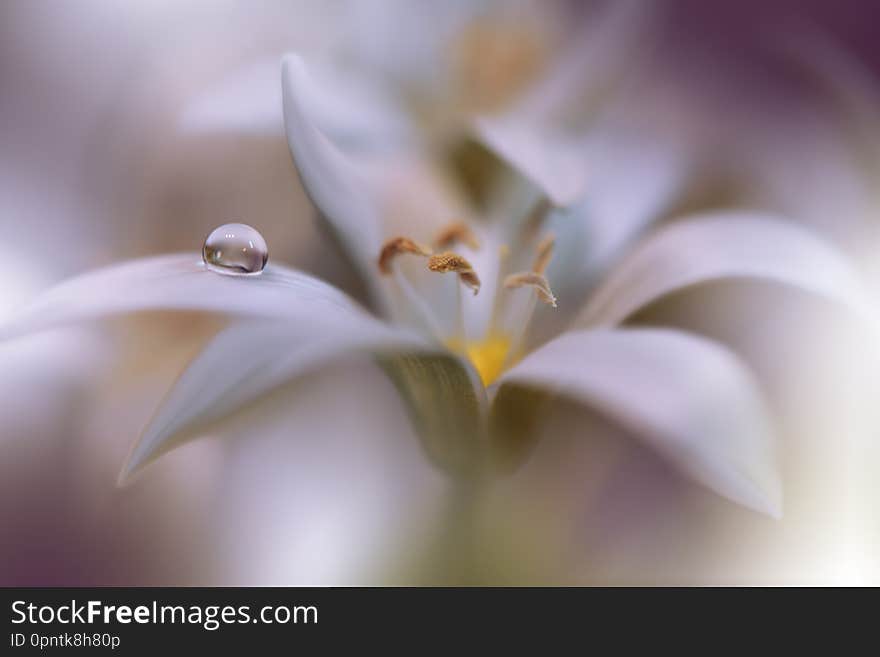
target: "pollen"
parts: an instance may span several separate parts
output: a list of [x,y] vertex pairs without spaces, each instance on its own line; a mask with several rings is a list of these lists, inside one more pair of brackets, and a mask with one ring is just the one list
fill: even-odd
[[397,237],[389,240],[382,247],[378,260],[378,265],[380,272],[387,275],[391,273],[391,262],[398,256],[404,254],[409,254],[427,257],[431,255],[432,251],[429,247],[424,246],[406,237]]
[[435,248],[440,249],[450,249],[458,244],[462,244],[474,250],[479,249],[480,243],[475,233],[464,222],[457,222],[447,226],[438,232],[433,241]]
[[427,266],[430,271],[441,273],[457,273],[462,283],[472,289],[475,296],[479,292],[481,285],[480,280],[470,263],[463,257],[455,253],[449,251],[434,255],[429,257]]
[[479,375],[484,386],[489,386],[500,376],[509,357],[512,343],[511,338],[505,334],[494,332],[479,340],[471,340],[463,342],[457,339],[450,340],[447,345],[451,350],[467,356]]

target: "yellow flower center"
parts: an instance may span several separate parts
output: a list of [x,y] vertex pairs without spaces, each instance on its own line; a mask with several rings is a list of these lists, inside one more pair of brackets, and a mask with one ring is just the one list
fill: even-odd
[[463,344],[460,339],[452,339],[446,345],[453,351],[466,355],[477,371],[484,385],[489,387],[500,375],[508,358],[512,342],[510,336],[502,333],[494,332],[479,340],[469,340]]

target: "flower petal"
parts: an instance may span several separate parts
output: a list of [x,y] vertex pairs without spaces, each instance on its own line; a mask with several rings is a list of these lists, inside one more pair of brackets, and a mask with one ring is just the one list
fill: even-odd
[[[307,114],[321,131],[338,143],[362,149],[387,149],[392,144],[411,137],[411,126],[400,109],[392,103],[390,94],[382,92],[379,80],[368,80],[336,66],[313,64],[318,84],[310,85],[308,93],[300,95]],[[186,108],[180,118],[180,127],[183,132],[191,134],[223,132],[261,136],[281,136],[285,135],[281,80],[281,58],[271,57],[251,62],[232,73]]]
[[542,343],[560,333],[577,316],[590,292],[599,281],[602,274],[652,223],[661,219],[676,200],[686,181],[690,159],[681,144],[673,144],[658,135],[652,136],[635,130],[603,129],[590,136],[589,150],[591,162],[602,163],[592,168],[588,192],[583,199],[571,207],[557,210],[549,216],[546,229],[557,237],[554,255],[546,274],[560,302],[558,312],[536,314],[530,333],[530,342]]
[[861,313],[870,314],[866,296],[855,272],[844,258],[830,246],[800,226],[773,216],[747,212],[727,212],[710,214],[671,224],[662,228],[614,268],[576,320],[576,326],[608,326],[622,322],[636,311],[666,295],[697,284],[727,278],[757,278],[793,286],[849,305]]
[[[524,436],[515,435],[518,426],[529,427],[523,406],[523,389],[535,389],[576,399],[614,419],[646,442],[696,480],[720,494],[743,505],[778,517],[781,511],[780,480],[774,465],[771,429],[755,381],[739,359],[720,344],[681,331],[656,329],[606,329],[566,333],[527,357],[504,376],[492,409],[495,444],[522,443]],[[503,420],[510,412],[520,413],[517,426]],[[499,427],[514,433],[498,433]]]
[[384,311],[390,312],[395,298],[388,294],[384,279],[380,279],[376,261],[383,241],[401,234],[420,240],[427,240],[443,225],[469,218],[459,191],[425,155],[420,145],[414,142],[388,152],[359,153],[349,149],[344,151],[318,127],[318,120],[311,115],[310,98],[314,92],[310,72],[300,57],[291,54],[283,60],[283,89],[285,121],[289,145],[306,191],[363,275]]
[[447,352],[414,354],[390,355],[380,358],[380,364],[394,383],[407,407],[409,415],[431,461],[452,474],[470,476],[483,467],[486,454],[484,440],[488,402],[484,388],[476,371],[467,363]]
[[297,383],[294,394],[260,406],[224,425],[224,451],[230,458],[222,483],[216,490],[218,514],[213,556],[221,560],[222,585],[320,585],[385,584],[399,581],[400,557],[422,538],[422,532],[433,530],[448,490],[448,478],[427,461],[403,414],[394,412],[399,404],[396,391],[372,363],[344,362],[305,376]]
[[472,125],[474,137],[541,189],[554,206],[567,206],[579,200],[586,191],[590,178],[588,157],[583,143],[590,118],[594,118],[600,103],[610,96],[635,50],[636,38],[647,20],[644,4],[635,2],[611,3],[602,13],[588,21],[588,29],[572,39],[572,47],[560,57],[553,70],[508,111],[498,115],[475,118]]
[[308,275],[276,265],[269,265],[259,276],[234,276],[215,273],[207,269],[198,256],[191,254],[176,254],[135,260],[93,271],[65,281],[43,293],[29,306],[0,328],[0,340],[52,328],[113,315],[143,311],[181,310],[198,311],[234,316],[301,319],[343,316],[362,313],[353,301],[337,289]]
[[379,252],[382,238],[377,200],[367,182],[367,173],[356,161],[346,155],[318,128],[310,110],[308,99],[313,93],[314,84],[301,57],[289,54],[282,62],[283,103],[286,132],[289,146],[306,191],[356,263],[365,273],[372,272],[374,259]]
[[579,142],[568,135],[516,118],[499,118],[478,118],[473,125],[476,138],[539,188],[555,206],[565,206],[573,203],[582,197],[587,185],[588,161]]
[[221,332],[190,364],[165,399],[132,451],[121,477],[125,478],[168,450],[286,383],[336,358],[359,351],[386,352],[390,350],[411,352],[444,353],[443,347],[430,344],[412,334],[394,329],[364,314],[352,314],[332,321],[295,322],[281,321],[239,323]]

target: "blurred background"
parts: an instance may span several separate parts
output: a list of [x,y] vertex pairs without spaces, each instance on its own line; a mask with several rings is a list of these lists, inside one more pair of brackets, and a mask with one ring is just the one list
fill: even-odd
[[[225,435],[199,440],[160,460],[129,488],[116,489],[116,476],[128,450],[172,381],[219,324],[175,315],[116,320],[0,344],[0,585],[106,585],[447,583],[434,569],[447,539],[442,477],[424,463],[392,387],[366,363],[355,362],[311,377],[281,404],[285,411],[243,420]],[[322,240],[281,133],[182,131],[180,118],[234,69],[288,52],[345,49],[365,29],[395,39],[395,10],[404,3],[159,0],[57,2],[13,0],[0,5],[0,233],[6,241],[0,260],[0,320],[10,316],[39,290],[74,273],[136,256],[199,249],[206,234],[219,224],[241,220],[256,226],[268,240],[272,258],[356,290],[351,272]],[[877,362],[873,337],[824,308],[792,294],[784,303],[724,287],[702,297],[670,300],[641,319],[683,325],[728,342],[758,371],[778,414],[787,513],[778,522],[739,508],[685,481],[619,430],[596,421],[586,453],[532,465],[486,506],[476,549],[481,582],[601,584],[880,584],[876,420]],[[848,253],[880,294],[880,170],[865,163],[857,149],[880,130],[783,53],[792,35],[820,32],[858,64],[860,86],[880,85],[879,9],[875,2],[800,0],[728,2],[658,1],[651,15],[652,79],[640,101],[640,111],[694,143],[704,166],[678,211],[754,203],[807,223]],[[563,26],[586,2],[539,3]],[[323,399],[349,391],[350,404],[332,414],[321,412]],[[415,17],[425,35],[438,28],[433,16]],[[743,321],[773,303],[773,320]]]

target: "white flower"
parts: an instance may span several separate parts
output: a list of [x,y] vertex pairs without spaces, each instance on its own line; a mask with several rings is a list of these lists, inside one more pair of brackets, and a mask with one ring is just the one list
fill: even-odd
[[[370,352],[399,389],[430,460],[457,479],[481,478],[526,457],[533,415],[531,391],[567,397],[603,413],[636,434],[691,477],[732,500],[775,516],[781,512],[781,485],[774,465],[772,431],[757,385],[743,363],[723,345],[677,329],[620,327],[634,313],[671,293],[720,279],[763,279],[796,287],[864,309],[861,291],[846,262],[811,234],[784,220],[752,212],[717,213],[686,218],[646,234],[622,259],[615,258],[665,203],[665,196],[620,225],[613,212],[596,215],[591,205],[556,188],[559,174],[580,176],[580,170],[558,169],[557,145],[584,155],[583,140],[547,136],[537,115],[518,110],[494,145],[527,179],[507,170],[489,205],[469,204],[441,179],[420,152],[403,157],[341,148],[316,122],[309,99],[314,86],[303,60],[291,55],[283,63],[283,97],[288,140],[306,190],[359,269],[375,302],[373,315],[339,290],[307,275],[271,263],[261,276],[227,276],[208,270],[194,253],[138,260],[80,276],[51,289],[0,329],[0,339],[107,315],[146,310],[199,310],[238,319],[206,347],[179,379],[134,447],[122,474],[128,476],[184,440],[200,435],[277,387],[349,353]],[[556,312],[557,296],[560,309],[568,308],[566,332],[549,341],[529,330],[532,317]],[[649,157],[636,179],[615,181],[618,194],[625,182],[646,186],[668,174]],[[596,271],[617,260],[583,305],[578,296],[593,285]],[[584,238],[598,242],[603,249],[584,248]],[[554,245],[549,226],[558,228]],[[551,261],[553,249],[565,256]]]

